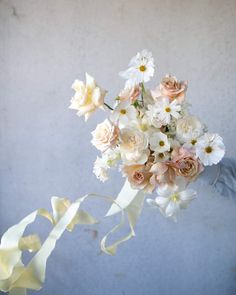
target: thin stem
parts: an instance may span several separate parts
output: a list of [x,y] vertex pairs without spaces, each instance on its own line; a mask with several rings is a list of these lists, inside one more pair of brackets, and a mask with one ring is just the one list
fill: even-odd
[[108,109],[113,110],[115,110],[113,108],[106,103],[104,101],[104,104]]

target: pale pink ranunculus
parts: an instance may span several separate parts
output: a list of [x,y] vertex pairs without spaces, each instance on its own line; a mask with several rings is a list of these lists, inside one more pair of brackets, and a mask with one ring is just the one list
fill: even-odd
[[129,101],[132,103],[134,103],[137,99],[141,93],[141,88],[138,84],[137,86],[130,88],[126,88],[121,91],[119,95],[121,101],[131,100]]
[[96,129],[92,132],[92,136],[93,136],[91,143],[99,150],[103,152],[107,150],[107,149],[115,146],[118,139],[119,132],[119,128],[115,125],[111,123],[107,118],[106,120],[101,123],[97,125]]
[[172,161],[174,169],[176,173],[176,175],[184,177],[189,181],[194,181],[203,170],[203,167],[196,155],[189,150],[186,149],[182,147],[177,151],[177,150],[173,153],[172,154]]
[[172,102],[175,98],[178,102],[178,103],[182,103],[184,100],[186,93],[188,84],[187,81],[178,81],[176,77],[170,75],[166,75],[162,80],[159,86],[153,91],[151,91],[152,95],[154,99],[157,99],[162,96],[163,97],[168,97]]
[[168,161],[164,162],[158,162],[153,165],[150,170],[151,174],[152,172],[153,174],[150,180],[151,184],[156,185],[166,184],[166,183],[170,185],[174,184],[176,176],[176,174],[175,170],[171,161]]

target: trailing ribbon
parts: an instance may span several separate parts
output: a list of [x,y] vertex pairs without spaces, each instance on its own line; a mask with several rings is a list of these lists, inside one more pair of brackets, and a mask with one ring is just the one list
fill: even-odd
[[[101,247],[102,251],[110,255],[114,255],[118,246],[124,242],[135,236],[134,228],[142,209],[144,198],[144,192],[135,190],[131,188],[127,181],[115,201],[112,197],[103,196],[96,194],[88,194],[71,203],[67,198],[51,197],[52,213],[44,209],[38,209],[27,216],[17,224],[8,229],[2,237],[0,247],[0,290],[4,292],[9,292],[9,295],[26,295],[28,289],[37,290],[41,289],[45,279],[47,259],[55,248],[57,240],[59,239],[65,230],[72,231],[76,224],[94,224],[98,222],[95,218],[86,212],[80,209],[81,204],[88,198],[92,198],[96,197],[103,199],[112,204],[106,216],[110,216],[121,212],[121,221],[107,233],[101,241]],[[34,222],[37,216],[41,216],[47,219],[52,223],[53,227],[47,238],[42,245],[37,235],[32,235],[24,237],[24,232],[28,225]],[[128,235],[118,240],[111,245],[107,247],[107,240],[109,236],[117,231],[124,225],[126,215],[130,229]],[[22,253],[26,250],[33,252],[37,252],[26,266],[22,263]]]

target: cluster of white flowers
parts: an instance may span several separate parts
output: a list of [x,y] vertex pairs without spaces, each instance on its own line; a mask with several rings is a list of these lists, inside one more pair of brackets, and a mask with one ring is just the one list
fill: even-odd
[[197,193],[185,188],[188,184],[196,179],[206,166],[216,164],[224,157],[225,149],[222,138],[218,134],[208,133],[204,124],[197,118],[189,113],[186,101],[186,94],[188,83],[184,81],[178,81],[176,77],[167,74],[153,91],[146,89],[145,85],[155,73],[154,59],[149,51],[143,50],[131,59],[128,70],[119,73],[126,81],[125,86],[115,100],[115,105],[111,107],[103,102],[106,92],[98,86],[92,77],[86,74],[86,84],[77,80],[73,85],[75,94],[71,102],[71,108],[78,110],[78,115],[85,115],[86,120],[97,107],[109,110],[111,115],[104,122],[100,123],[92,133],[92,144],[101,152],[101,156],[96,159],[93,172],[103,182],[109,178],[108,170],[120,164],[123,176],[127,178],[132,188],[144,190],[148,193],[157,192],[157,199],[148,199],[149,203],[159,207],[161,212],[168,217],[175,217],[180,208],[185,208]]

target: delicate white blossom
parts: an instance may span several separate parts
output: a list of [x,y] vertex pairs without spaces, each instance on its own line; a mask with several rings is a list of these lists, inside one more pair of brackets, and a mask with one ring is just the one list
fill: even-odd
[[180,115],[181,107],[178,103],[177,100],[173,100],[171,103],[169,99],[165,97],[160,99],[155,103],[155,111],[160,121],[164,122],[164,125],[170,124],[171,119],[172,117],[176,119],[180,118]]
[[120,72],[120,76],[127,80],[125,86],[125,88],[131,88],[139,84],[139,83],[148,82],[150,79],[154,74],[154,60],[152,56],[152,53],[147,51],[148,50],[144,50],[142,51],[137,53],[131,60],[129,64],[129,68],[127,70]]
[[223,157],[225,153],[225,147],[223,141],[223,139],[217,134],[206,133],[201,137],[199,138],[197,143],[196,146],[196,154],[204,165],[206,166],[210,166],[213,164],[217,164]]
[[104,158],[97,157],[96,161],[94,163],[93,172],[100,181],[104,182],[108,180],[108,171],[109,167],[104,159]]
[[159,153],[163,153],[170,150],[170,143],[168,139],[167,135],[161,132],[156,132],[151,135],[149,140],[150,146],[152,150]]
[[172,185],[165,184],[163,185],[158,187],[157,191],[158,197],[155,198],[155,200],[151,199],[147,199],[148,203],[153,206],[157,206],[162,214],[166,217],[171,217],[175,220],[180,209],[183,209],[188,208],[187,207],[190,202],[196,198],[196,193],[194,190],[190,189],[185,190],[177,185],[176,184]]
[[131,124],[132,122],[136,120],[137,114],[137,112],[134,106],[129,103],[131,102],[127,101],[125,101],[119,103],[112,112],[110,116],[111,121],[115,122],[114,123],[119,125],[119,127],[124,127]]

